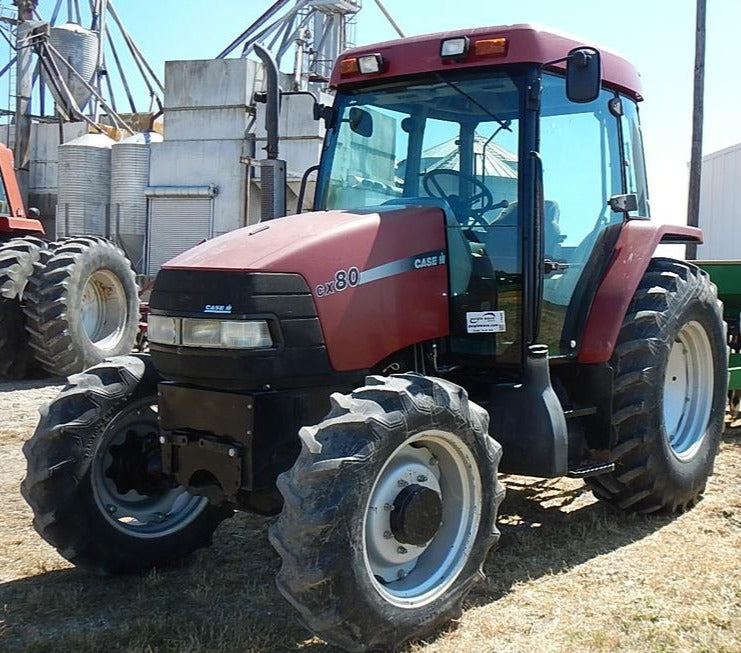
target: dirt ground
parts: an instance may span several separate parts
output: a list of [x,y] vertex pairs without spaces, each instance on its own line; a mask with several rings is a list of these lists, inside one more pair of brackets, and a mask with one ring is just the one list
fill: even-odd
[[[676,518],[624,516],[596,502],[580,481],[541,481],[511,477],[505,479],[508,490],[500,518],[501,542],[486,561],[487,584],[472,593],[462,619],[429,641],[410,645],[406,653],[630,651],[732,653],[741,651],[741,429],[728,431],[705,499],[693,510]],[[2,652],[117,651],[132,653],[245,653],[260,651],[336,651],[301,628],[291,608],[280,596],[272,581],[280,562],[265,537],[270,520],[241,514],[221,526],[212,549],[198,553],[187,567],[135,577],[101,578],[76,571],[37,536],[31,526],[31,513],[18,491],[26,467],[20,448],[35,427],[38,405],[56,395],[60,381],[0,384],[0,635]]]

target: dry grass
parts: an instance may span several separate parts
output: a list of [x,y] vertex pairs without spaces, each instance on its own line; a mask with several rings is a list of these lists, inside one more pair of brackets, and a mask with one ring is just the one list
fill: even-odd
[[[501,521],[502,541],[486,562],[488,584],[472,594],[462,620],[429,642],[411,645],[407,653],[605,651],[741,652],[741,435],[728,432],[705,500],[690,512],[675,519],[624,516],[595,502],[579,481],[540,481],[510,477]],[[3,507],[0,517],[0,645],[3,652],[116,651],[131,653],[247,653],[255,651],[335,651],[304,631],[272,583],[279,563],[266,538],[268,520],[240,514],[221,527],[210,550],[199,553],[188,567],[135,577],[99,578],[74,570],[40,539],[30,527],[31,514],[17,488],[24,471],[20,445],[34,427],[38,403],[54,395],[57,387],[28,383],[20,388],[0,385],[0,495]]]

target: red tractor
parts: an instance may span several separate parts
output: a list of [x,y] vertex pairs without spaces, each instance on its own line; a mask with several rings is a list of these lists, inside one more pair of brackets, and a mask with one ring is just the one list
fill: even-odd
[[36,209],[25,210],[14,169],[12,152],[0,143],[0,379],[20,379],[42,370],[55,375],[68,375],[79,371],[107,357],[130,352],[137,336],[139,316],[138,292],[131,264],[118,246],[100,236],[77,236],[49,242],[43,239],[45,232]]
[[157,277],[149,307],[150,354],[114,358],[78,375],[43,412],[36,432],[24,448],[29,467],[22,487],[39,533],[73,564],[102,573],[134,572],[171,563],[209,542],[216,526],[236,509],[276,515],[269,537],[282,559],[277,585],[311,630],[349,651],[388,648],[427,634],[460,613],[463,597],[482,576],[482,564],[498,536],[495,518],[504,493],[498,474],[584,478],[598,498],[629,512],[684,511],[698,500],[711,473],[721,434],[727,378],[725,327],[715,289],[703,271],[684,261],[655,257],[657,244],[701,242],[699,229],[651,222],[637,105],[642,98],[639,77],[628,62],[565,37],[520,25],[448,32],[377,44],[342,54],[330,82],[337,92],[333,107],[317,110],[328,126],[313,212],[262,222],[204,243],[169,262]]
[[25,375],[33,360],[33,355],[27,344],[21,300],[26,282],[45,245],[41,237],[45,232],[36,212],[32,209],[27,215],[14,171],[12,151],[0,143],[0,378],[17,378]]

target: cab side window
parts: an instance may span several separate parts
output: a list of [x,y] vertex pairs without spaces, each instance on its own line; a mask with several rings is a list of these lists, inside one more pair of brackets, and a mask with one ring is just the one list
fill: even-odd
[[636,194],[638,206],[637,215],[643,217],[650,217],[650,209],[641,131],[637,106],[635,102],[627,98],[621,98],[623,110],[622,126],[626,176],[626,192]]
[[564,333],[564,327],[580,300],[575,291],[594,247],[607,227],[622,220],[622,215],[613,213],[608,206],[609,197],[623,193],[622,171],[618,118],[610,112],[609,102],[616,94],[604,89],[592,103],[577,104],[569,102],[565,93],[565,79],[555,75],[544,75],[540,150],[543,163],[543,178],[545,205],[544,226],[545,257],[566,264],[565,269],[546,275],[543,285],[543,306],[540,329],[541,339],[549,346],[551,355],[572,354],[571,337]]

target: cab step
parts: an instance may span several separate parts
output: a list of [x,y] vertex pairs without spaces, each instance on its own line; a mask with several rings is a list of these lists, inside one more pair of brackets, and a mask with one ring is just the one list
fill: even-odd
[[609,473],[615,470],[615,462],[595,461],[588,461],[578,467],[571,469],[567,472],[567,476],[573,478],[584,478]]

